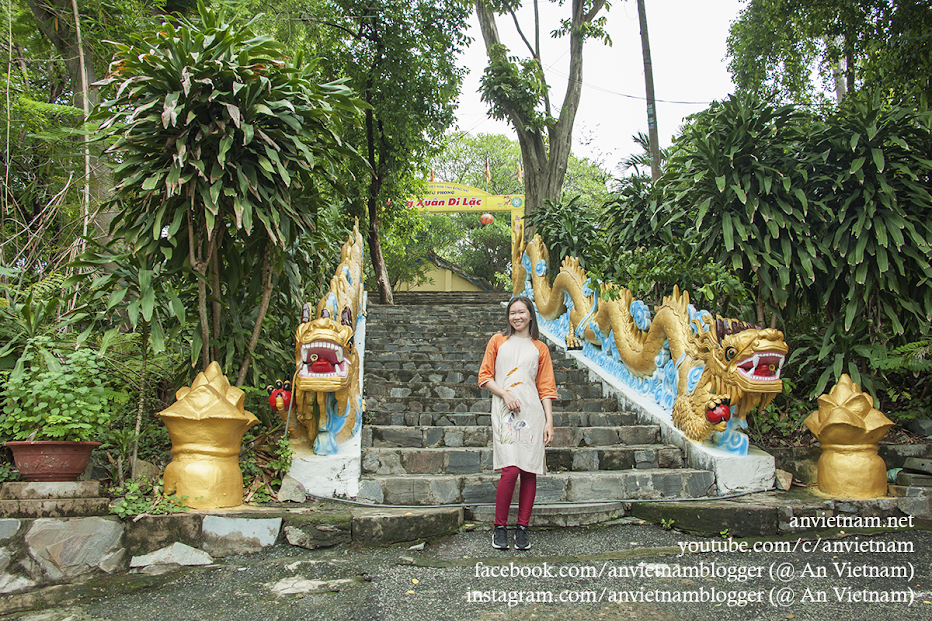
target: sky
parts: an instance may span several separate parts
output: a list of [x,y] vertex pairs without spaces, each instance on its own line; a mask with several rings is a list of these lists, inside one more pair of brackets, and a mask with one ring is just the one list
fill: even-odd
[[[745,3],[739,0],[645,0],[653,70],[660,142],[662,147],[669,145],[684,117],[704,109],[714,100],[721,100],[734,91],[725,58],[728,29]],[[607,14],[607,29],[612,40],[611,48],[593,39],[586,42],[584,50],[583,89],[573,133],[573,152],[578,156],[589,158],[617,176],[616,164],[630,154],[641,150],[630,138],[639,131],[647,133],[647,121],[644,74],[636,0],[615,0]],[[487,58],[477,18],[472,14],[468,34],[474,40],[459,61],[467,69],[457,114],[459,129],[471,134],[502,134],[517,139],[507,123],[488,118],[486,104],[481,101],[478,89]],[[552,89],[551,100],[555,106],[562,102],[569,66],[568,39],[550,39],[549,34],[568,13],[568,2],[561,8],[556,2],[540,1],[542,60],[548,82]],[[511,18],[504,16],[497,18],[500,37],[513,54],[526,59],[530,54],[518,36]],[[533,42],[533,13],[527,0],[519,18],[524,33]]]

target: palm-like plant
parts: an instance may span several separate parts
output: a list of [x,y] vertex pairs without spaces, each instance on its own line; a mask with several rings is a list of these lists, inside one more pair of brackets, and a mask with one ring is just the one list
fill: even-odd
[[[298,57],[292,65],[286,62],[281,46],[268,37],[251,35],[249,27],[227,23],[199,3],[200,21],[167,21],[160,30],[141,34],[133,45],[116,44],[117,52],[109,76],[98,85],[115,88],[114,96],[100,105],[93,118],[100,120],[103,137],[114,140],[108,150],[119,162],[114,171],[116,185],[113,199],[119,206],[113,232],[125,241],[132,252],[159,256],[169,270],[193,270],[197,282],[200,331],[192,347],[192,360],[200,356],[204,369],[210,361],[210,328],[219,329],[222,293],[221,276],[228,262],[236,261],[238,273],[261,279],[261,301],[236,383],[243,382],[273,292],[273,274],[280,272],[286,250],[315,226],[316,210],[341,190],[333,170],[339,161],[358,156],[342,143],[343,123],[360,113],[362,104],[340,81],[320,85],[315,79],[315,68]],[[212,298],[213,323],[208,322],[208,297]]]

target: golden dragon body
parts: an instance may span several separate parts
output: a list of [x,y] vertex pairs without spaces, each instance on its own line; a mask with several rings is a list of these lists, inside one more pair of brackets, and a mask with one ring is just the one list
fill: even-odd
[[737,454],[747,454],[748,440],[742,429],[747,428],[746,416],[755,407],[764,407],[783,389],[780,375],[787,350],[782,332],[720,317],[714,318],[706,311],[696,311],[686,292],[680,293],[677,286],[655,309],[653,317],[644,302],[634,299],[629,289],[608,286],[603,297],[596,296],[576,258],[567,256],[551,287],[548,276],[549,252],[538,235],[522,251],[513,257],[514,292],[531,296],[544,323],[564,333],[568,349],[582,349],[607,371],[644,394],[650,395],[671,414],[674,425],[693,441],[703,441]]

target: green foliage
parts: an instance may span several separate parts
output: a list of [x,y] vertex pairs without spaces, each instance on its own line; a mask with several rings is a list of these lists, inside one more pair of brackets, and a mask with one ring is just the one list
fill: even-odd
[[30,289],[23,301],[0,306],[0,340],[3,344],[0,348],[0,369],[12,369],[12,377],[21,378],[26,360],[23,356],[27,350],[39,355],[46,366],[53,370],[60,370],[60,365],[54,351],[69,345],[80,344],[87,335],[86,331],[77,336],[77,343],[71,335],[65,337],[64,332],[74,324],[86,318],[86,313],[75,311],[62,315],[61,310],[61,302],[60,291],[55,293],[44,291],[41,282]]
[[[189,313],[181,296],[184,292],[178,287],[187,287],[190,297],[191,285],[180,278],[173,278],[165,263],[154,255],[119,252],[112,247],[92,242],[89,250],[71,264],[79,272],[66,281],[65,287],[80,285],[83,300],[89,305],[95,305],[100,309],[98,319],[111,326],[102,337],[101,352],[106,351],[110,341],[122,329],[141,329],[149,336],[153,353],[158,354],[165,350],[166,333],[176,335],[186,321]],[[115,316],[125,320],[118,322],[112,321]]]
[[[192,342],[192,358],[220,358],[220,343],[210,339],[206,280],[215,299],[234,298],[226,308],[237,308],[232,339],[227,341],[226,371],[236,356],[242,377],[256,352],[256,332],[261,330],[274,288],[274,277],[282,272],[290,250],[317,227],[317,212],[328,212],[331,201],[341,196],[339,168],[347,158],[360,159],[341,137],[364,106],[341,81],[319,83],[314,63],[305,63],[299,53],[289,64],[281,45],[264,36],[254,36],[249,27],[229,23],[199,4],[200,22],[171,19],[159,29],[137,36],[133,45],[116,44],[116,60],[103,86],[117,89],[113,98],[101,104],[93,118],[101,120],[102,136],[114,139],[109,151],[119,155],[113,201],[120,211],[113,230],[128,245],[130,253],[147,255],[164,264],[165,274],[187,274],[189,284],[198,283],[197,305],[200,328]],[[222,305],[213,304],[213,328],[224,322]]]
[[188,507],[183,504],[187,497],[179,497],[175,494],[165,495],[162,480],[152,480],[143,478],[129,480],[122,486],[112,488],[109,492],[116,497],[110,504],[109,511],[123,518],[134,516],[174,514],[187,511]]
[[489,62],[481,78],[482,100],[490,105],[489,115],[496,120],[507,120],[511,114],[519,115],[526,127],[533,130],[541,130],[550,120],[548,111],[543,112],[536,110],[543,100],[546,84],[540,64],[535,58],[522,60],[508,54],[508,48],[501,44],[495,44],[488,48]]
[[[883,42],[882,33],[893,16],[901,11],[902,6],[921,2],[888,2],[881,0],[861,0],[857,3],[846,0],[751,0],[732,25],[728,41],[729,68],[740,91],[756,92],[768,99],[806,103],[827,100],[816,91],[819,86],[833,92],[836,77],[847,84],[850,91],[858,83],[864,62],[873,46]],[[818,70],[822,85],[812,84],[813,69]]]
[[675,520],[671,519],[662,518],[660,521],[661,525],[664,530],[672,530],[673,528],[674,521]]
[[805,430],[805,420],[815,407],[809,402],[798,399],[792,399],[788,397],[793,387],[793,382],[784,376],[784,398],[771,403],[765,408],[756,410],[753,416],[748,417],[748,433],[753,443],[764,446],[769,444],[768,440],[775,436],[785,438],[793,438]]
[[600,232],[601,226],[596,217],[588,213],[578,205],[578,195],[568,202],[555,204],[548,201],[548,209],[536,211],[525,218],[525,226],[534,227],[536,233],[540,234],[550,253],[551,277],[555,277],[564,258],[568,256],[575,256],[583,269],[602,266],[606,259],[607,251],[601,242],[602,238]]
[[62,363],[57,370],[50,369],[35,351],[48,345],[47,337],[38,337],[29,343],[21,359],[27,364],[19,376],[12,376],[6,381],[3,415],[0,421],[0,432],[11,440],[25,440],[35,433],[34,440],[50,440],[89,441],[108,428],[111,418],[110,402],[121,395],[107,388],[102,376],[104,365],[99,355],[84,348],[65,354],[60,354]]
[[822,123],[815,127],[806,145],[806,151],[815,154],[810,184],[833,216],[822,223],[814,221],[813,234],[825,240],[828,266],[823,297],[829,316],[841,318],[844,331],[851,331],[856,321],[867,321],[866,328],[875,334],[889,329],[893,334],[926,334],[932,315],[932,227],[929,216],[932,211],[932,143],[929,139],[932,115],[886,103],[878,96],[851,97]]
[[508,273],[511,259],[512,231],[506,214],[500,214],[489,225],[481,225],[476,214],[460,214],[454,217],[466,235],[453,247],[444,252],[454,263],[469,273],[493,285],[497,283],[500,287]]
[[274,430],[255,435],[248,433],[243,437],[243,447],[239,461],[245,487],[244,502],[265,503],[275,500],[277,491],[280,487],[284,476],[290,468],[293,457],[290,441],[283,435],[274,440],[272,435]]
[[603,276],[605,280],[622,284],[633,292],[636,297],[658,305],[663,297],[671,292],[675,284],[682,291],[688,291],[697,307],[728,317],[746,317],[752,314],[752,296],[743,282],[733,271],[709,259],[703,261],[694,248],[687,243],[677,245],[636,250],[622,250],[611,254],[604,267]]
[[21,480],[21,476],[13,463],[4,463],[0,462],[0,483],[9,482],[15,482]]
[[816,270],[824,270],[822,240],[812,233],[812,226],[826,218],[825,209],[813,187],[807,183],[807,173],[798,156],[806,151],[803,141],[810,120],[790,106],[774,107],[748,96],[732,97],[697,115],[678,140],[661,181],[665,204],[659,208],[669,222],[678,221],[695,230],[695,241],[699,253],[733,269],[746,281],[757,280],[761,301],[779,310],[805,295],[799,286],[814,284]]
[[[255,219],[270,243],[284,248],[302,231],[314,229],[313,212],[323,199],[315,182],[318,178],[335,186],[339,182],[329,166],[355,154],[342,143],[343,122],[359,113],[360,105],[342,83],[317,83],[313,64],[304,64],[300,56],[293,67],[285,63],[282,47],[268,37],[252,35],[251,24],[237,25],[224,22],[219,15],[200,6],[201,23],[178,19],[178,28],[169,20],[162,29],[141,34],[133,45],[119,44],[110,76],[101,84],[118,87],[116,96],[100,105],[93,118],[102,120],[101,130],[115,141],[109,151],[123,155],[115,170],[115,200],[124,202],[118,229],[136,249],[160,250],[172,264],[185,260],[188,255],[169,251],[161,230],[167,226],[167,240],[175,240],[183,225],[194,226],[194,234],[201,237],[214,230],[218,218],[233,234],[251,235]],[[177,238],[181,248],[186,245],[185,234]]]
[[432,266],[426,259],[430,252],[436,252],[453,244],[460,238],[461,232],[454,221],[447,214],[432,214],[413,209],[407,209],[398,213],[390,225],[384,227],[380,239],[387,270],[393,288],[402,282],[415,286],[423,285],[428,282],[427,273]]
[[[518,168],[522,160],[521,150],[518,142],[500,134],[481,134],[473,135],[458,131],[444,135],[443,150],[431,159],[431,166],[438,179],[448,182],[462,184],[480,188],[497,195],[524,194],[523,184],[518,175]],[[567,168],[562,189],[564,200],[580,194],[580,203],[591,209],[597,208],[608,200],[607,182],[610,177],[596,162],[570,154],[567,163]],[[487,183],[484,172],[486,160],[488,159],[491,181]]]

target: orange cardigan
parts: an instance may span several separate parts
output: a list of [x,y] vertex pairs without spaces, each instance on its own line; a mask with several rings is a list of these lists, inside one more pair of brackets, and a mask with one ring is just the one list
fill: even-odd
[[[538,370],[536,381],[537,390],[541,400],[558,398],[550,353],[548,347],[539,340],[532,339],[532,343],[537,347],[539,353]],[[495,379],[495,365],[498,349],[509,339],[503,334],[499,333],[492,336],[487,346],[479,372],[478,379],[480,388],[490,381]]]

